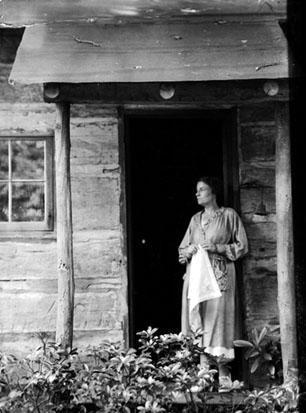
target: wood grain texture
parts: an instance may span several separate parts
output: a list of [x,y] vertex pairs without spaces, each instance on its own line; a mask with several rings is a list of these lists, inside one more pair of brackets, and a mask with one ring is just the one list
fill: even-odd
[[259,187],[271,188],[275,187],[275,171],[274,162],[271,164],[267,164],[267,162],[261,163],[254,162],[250,163],[246,162],[241,162],[240,167],[241,187],[248,188],[261,188]]
[[275,158],[275,144],[276,126],[269,126],[257,124],[250,126],[241,126],[241,141],[242,161],[273,161]]
[[109,25],[104,25],[85,23],[67,23],[48,25],[34,25],[26,28],[10,77],[10,81],[27,84],[56,82],[60,83],[139,82],[171,82],[279,78],[288,78],[288,59],[286,42],[277,21],[258,21],[250,19],[229,20],[224,24],[219,24],[214,21],[196,19],[191,21],[179,22]]
[[293,232],[292,201],[291,162],[290,135],[289,134],[289,107],[285,104],[276,106],[277,129],[276,146],[276,204],[277,226],[277,264],[278,286],[278,300],[282,350],[283,367],[284,381],[289,380],[293,372],[289,369],[297,367],[297,352],[296,319],[295,284],[294,271]]
[[[36,348],[42,344],[41,340],[39,338],[39,333],[42,333],[49,338],[47,340],[54,342],[55,338],[54,330],[52,332],[46,324],[44,327],[37,331],[15,333],[11,332],[1,334],[1,351],[23,357],[28,355]],[[74,330],[74,343],[77,348],[81,350],[87,348],[89,343],[93,346],[97,346],[101,343],[101,339],[103,336],[103,340],[108,340],[111,342],[122,342],[123,336],[122,329],[111,329],[94,330],[93,331],[87,330]]]
[[246,294],[248,298],[245,309],[246,313],[246,326],[249,331],[254,328],[262,329],[264,325],[274,326],[279,324],[279,318],[277,302],[277,294],[275,293],[277,289],[277,278],[275,275],[266,277],[248,279],[245,285]]
[[[47,290],[48,284],[45,284],[45,290],[36,289],[36,291],[24,290],[19,290],[18,294],[16,289],[6,290],[1,292],[0,313],[0,318],[1,334],[13,333],[17,334],[33,332],[32,333],[46,330],[51,331],[55,331],[56,325],[57,301],[57,293],[56,284],[53,282],[53,288]],[[120,294],[119,288],[114,289],[110,286],[101,290],[76,291],[74,309],[75,315],[74,330],[92,331],[120,329],[121,325],[121,319],[120,315],[121,311]]]
[[122,20],[139,21],[149,21],[190,16],[240,14],[252,13],[259,14],[269,14],[286,13],[286,0],[281,0],[261,3],[256,0],[194,0],[191,2],[187,0],[102,0],[78,0],[77,7],[75,3],[68,0],[54,0],[51,2],[47,0],[3,0],[0,22],[17,26],[36,23],[44,23],[58,21],[82,21],[87,20],[95,22],[115,23]]
[[55,160],[56,182],[57,229],[58,289],[57,312],[56,335],[56,341],[65,348],[72,347],[73,329],[74,297],[74,267],[73,263],[72,214],[71,189],[70,172],[70,117],[69,104],[57,104],[56,109],[57,115],[55,129]]
[[261,103],[260,105],[252,104],[244,106],[240,108],[239,113],[240,124],[242,125],[246,123],[254,122],[258,123],[267,122],[275,122],[275,111],[274,106],[267,102],[268,103]]
[[[249,253],[243,261],[244,309],[246,313],[245,320],[245,327],[248,332],[255,327],[262,329],[264,325],[275,325],[279,323],[277,303],[276,236],[275,173],[275,137],[277,131],[275,121],[275,102],[270,103],[240,105],[239,110],[239,154],[241,210],[249,241]],[[268,213],[263,216],[259,216],[255,212],[262,199]]]
[[118,84],[114,83],[70,83],[56,84],[59,89],[59,94],[54,98],[49,96],[47,91],[49,86],[53,87],[53,83],[44,85],[44,98],[46,102],[53,102],[68,101],[72,103],[77,103],[100,102],[106,105],[137,105],[134,109],[148,108],[153,109],[158,107],[175,109],[181,105],[194,105],[196,110],[200,107],[208,107],[217,109],[228,108],[238,105],[244,106],[251,103],[256,104],[265,104],[280,100],[281,101],[289,99],[289,95],[288,80],[282,79],[278,80],[279,88],[279,92],[276,96],[270,97],[264,93],[264,86],[265,80],[261,79],[253,80],[244,80],[236,81],[230,80],[202,82],[178,82],[174,83],[175,93],[171,99],[165,100],[161,97],[160,92],[161,82],[153,82],[145,83],[141,82],[133,83],[122,83]]
[[32,104],[24,103],[13,104],[5,103],[0,103],[0,131],[1,135],[17,135],[25,133],[32,134],[53,135],[54,131],[55,113],[54,108],[50,105],[42,103],[36,103]]
[[[28,239],[26,234],[21,237],[20,233],[16,240],[12,234],[11,239],[1,238],[1,254],[0,263],[1,267],[0,280],[13,281],[15,280],[34,281],[42,278],[46,280],[57,279],[57,264],[56,239],[46,240],[42,238]],[[75,277],[91,278],[100,277],[103,279],[121,279],[122,264],[120,240],[121,234],[119,230],[91,230],[75,231],[74,236]]]
[[241,208],[244,214],[249,213],[256,213],[259,204],[262,199],[266,207],[267,214],[275,213],[275,188],[268,188],[254,187],[252,188],[240,188],[240,198]]

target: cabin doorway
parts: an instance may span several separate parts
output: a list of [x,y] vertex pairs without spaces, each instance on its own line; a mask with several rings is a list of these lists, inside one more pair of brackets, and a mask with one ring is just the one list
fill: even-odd
[[158,328],[159,334],[170,333],[178,333],[180,329],[181,292],[183,283],[184,266],[178,263],[177,248],[185,232],[192,215],[199,210],[195,197],[195,187],[197,178],[203,175],[218,176],[224,183],[223,205],[237,207],[235,200],[235,156],[233,152],[235,141],[230,135],[235,130],[235,117],[227,111],[225,114],[213,111],[179,113],[171,112],[156,114],[126,114],[124,123],[125,137],[127,216],[129,289],[129,318],[130,346],[137,346],[137,337],[136,333],[150,326]]

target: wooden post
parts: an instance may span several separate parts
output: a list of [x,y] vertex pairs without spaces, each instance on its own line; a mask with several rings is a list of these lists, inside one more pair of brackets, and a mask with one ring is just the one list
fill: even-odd
[[63,348],[72,347],[73,331],[74,290],[73,246],[72,237],[72,218],[71,195],[70,166],[70,108],[69,103],[60,103],[56,105],[55,149],[56,192],[57,218],[57,245],[58,267],[58,296],[57,311],[56,340]]
[[284,381],[288,380],[297,367],[297,346],[296,323],[295,287],[294,270],[293,239],[291,175],[291,160],[289,126],[288,105],[285,103],[277,103],[276,115],[277,123],[276,150],[276,210],[277,232],[277,265],[278,287],[278,299],[281,339],[282,357],[283,363]]

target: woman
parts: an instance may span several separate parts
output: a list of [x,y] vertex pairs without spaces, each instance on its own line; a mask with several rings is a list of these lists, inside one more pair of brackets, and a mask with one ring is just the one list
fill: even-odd
[[219,207],[217,203],[217,197],[220,188],[219,179],[211,177],[203,177],[198,180],[196,195],[198,203],[203,209],[192,217],[184,237],[179,247],[179,262],[188,264],[183,287],[182,308],[182,331],[186,336],[192,332],[189,320],[188,293],[190,262],[192,257],[197,251],[200,245],[207,251],[222,297],[201,302],[199,306],[204,351],[216,357],[219,363],[219,382],[221,387],[230,387],[231,383],[229,370],[225,365],[234,359],[233,341],[238,338],[237,308],[236,301],[236,278],[234,261],[245,255],[248,250],[247,237],[241,219],[233,208]]

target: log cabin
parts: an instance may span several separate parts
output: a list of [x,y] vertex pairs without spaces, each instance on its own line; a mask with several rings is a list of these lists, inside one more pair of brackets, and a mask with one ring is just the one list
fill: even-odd
[[248,235],[250,251],[239,265],[239,292],[244,334],[255,328],[280,326],[285,377],[298,361],[297,317],[295,239],[292,204],[292,180],[290,118],[290,72],[288,44],[283,28],[287,17],[286,2],[228,1],[125,1],[80,1],[77,8],[67,1],[41,2],[17,0],[4,2],[0,30],[1,51],[0,144],[1,155],[0,236],[1,251],[0,292],[0,331],[1,351],[26,354],[38,345],[42,337],[52,337],[65,346],[81,347],[106,340],[121,341],[130,346],[136,345],[136,332],[151,325],[163,333],[180,331],[180,306],[183,269],[177,262],[177,248],[190,217],[197,209],[194,199],[194,183],[199,175],[215,175],[223,180],[223,204],[235,208],[241,215]]

